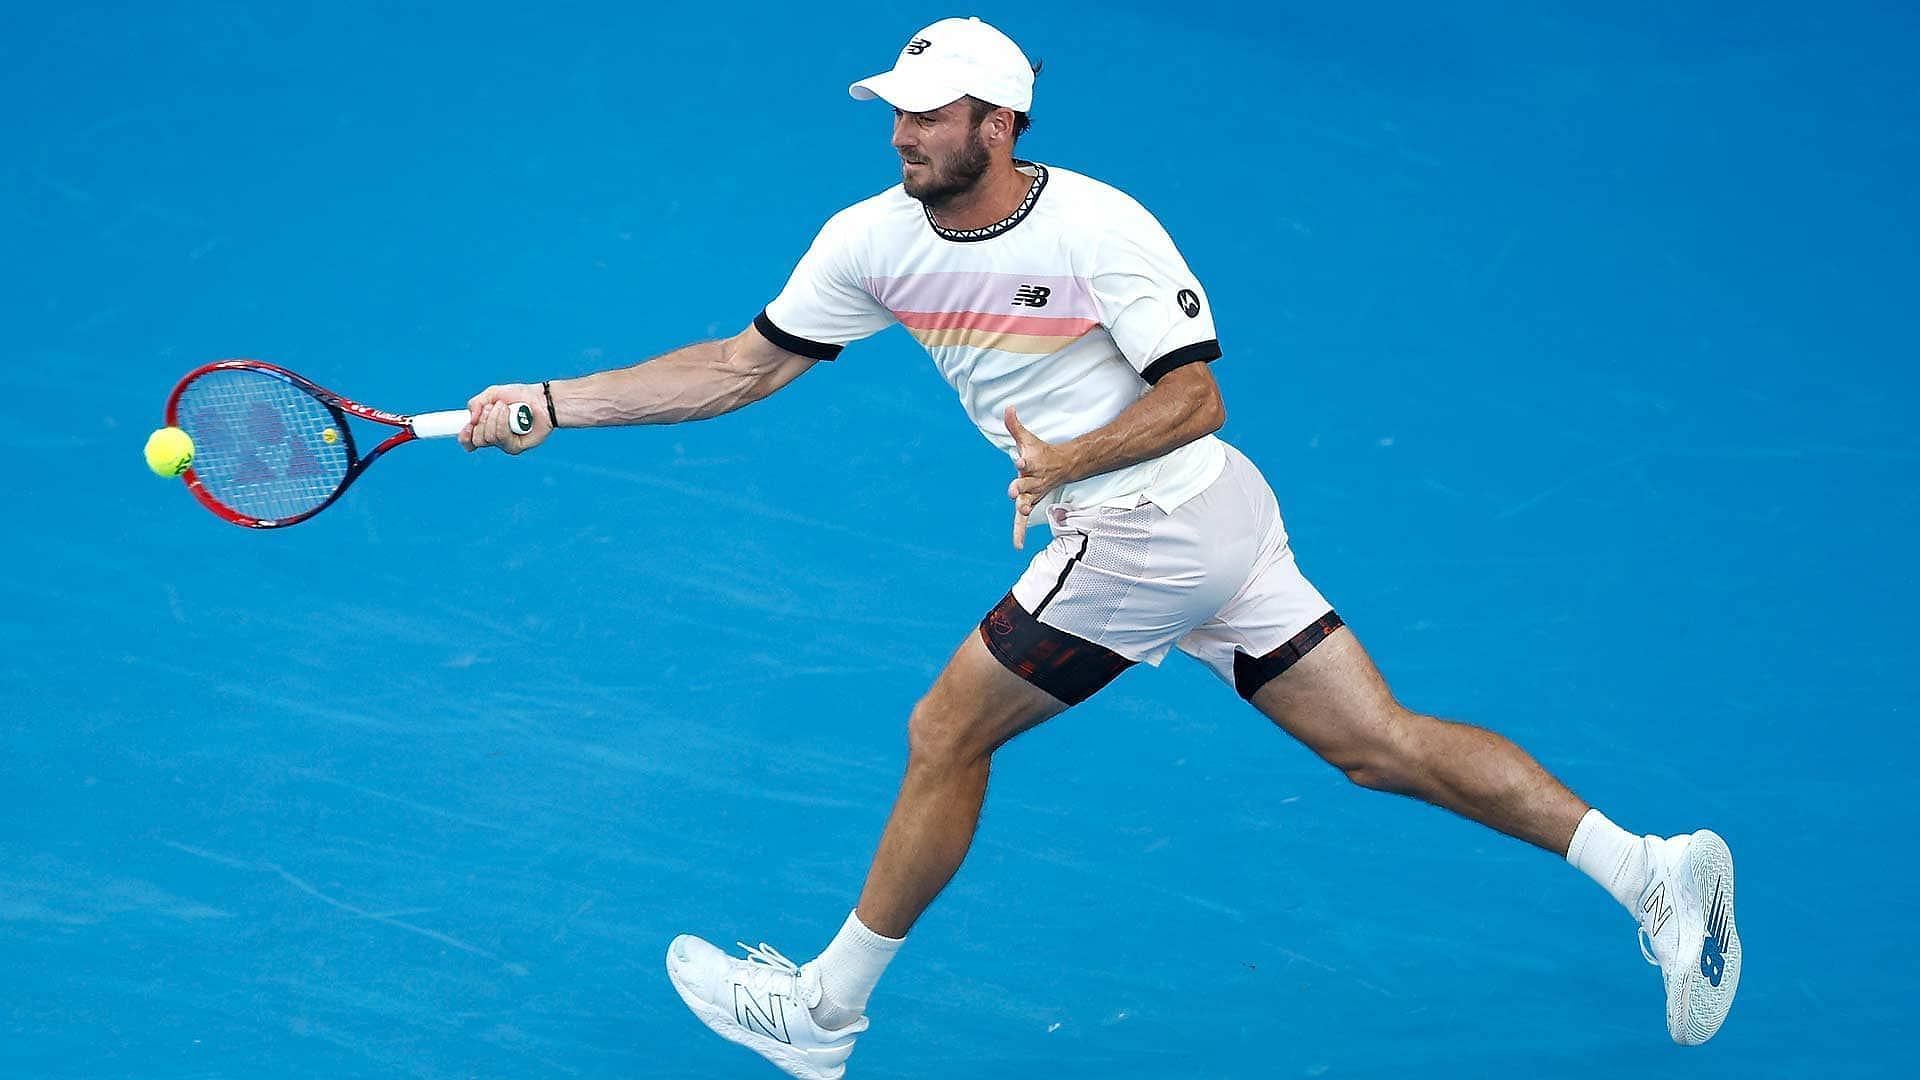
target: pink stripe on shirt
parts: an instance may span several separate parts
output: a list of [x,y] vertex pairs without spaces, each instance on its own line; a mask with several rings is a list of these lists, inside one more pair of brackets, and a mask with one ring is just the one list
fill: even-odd
[[[978,272],[935,272],[866,279],[863,283],[868,292],[897,315],[902,312],[999,312],[1096,320],[1100,318],[1088,280],[1079,277]],[[1040,306],[1013,303],[1016,297],[1045,300]],[[1035,296],[1035,289],[1045,290],[1044,296]]]

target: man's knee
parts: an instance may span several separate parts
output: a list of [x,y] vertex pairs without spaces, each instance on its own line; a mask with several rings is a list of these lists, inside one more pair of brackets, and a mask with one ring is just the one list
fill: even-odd
[[940,768],[960,767],[987,758],[993,748],[983,745],[978,733],[980,727],[975,718],[942,702],[937,694],[930,693],[914,706],[908,721],[909,766]]
[[1325,759],[1344,773],[1350,781],[1365,788],[1402,794],[1413,794],[1420,789],[1425,764],[1420,751],[1422,728],[1442,721],[1394,706],[1392,710],[1367,727],[1364,733],[1329,748]]

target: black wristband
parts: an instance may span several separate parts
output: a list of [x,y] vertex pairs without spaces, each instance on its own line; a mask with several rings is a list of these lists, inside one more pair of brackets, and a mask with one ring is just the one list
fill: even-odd
[[558,430],[559,426],[550,381],[543,380],[542,385],[551,428]]

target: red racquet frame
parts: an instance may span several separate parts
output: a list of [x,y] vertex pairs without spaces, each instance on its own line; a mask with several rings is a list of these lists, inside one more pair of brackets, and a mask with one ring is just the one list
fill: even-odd
[[[230,359],[203,365],[184,376],[169,395],[165,414],[167,426],[179,427],[178,403],[188,384],[208,373],[223,370],[251,370],[279,378],[316,398],[334,413],[347,446],[349,465],[345,476],[328,499],[309,510],[287,518],[263,519],[244,514],[222,503],[206,490],[191,467],[181,476],[194,496],[213,514],[233,524],[254,529],[280,528],[303,522],[330,506],[373,462],[393,448],[421,437],[412,427],[413,418],[368,406],[347,398],[277,365],[249,359]],[[401,429],[380,443],[365,458],[358,455],[346,415]]]

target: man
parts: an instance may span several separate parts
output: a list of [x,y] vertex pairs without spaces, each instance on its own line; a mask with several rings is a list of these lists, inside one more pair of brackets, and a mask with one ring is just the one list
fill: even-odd
[[[907,771],[855,910],[820,957],[798,966],[764,943],[738,960],[696,937],[677,937],[666,956],[671,982],[702,1023],[801,1078],[838,1078],[866,1021],[867,999],[907,932],[963,862],[982,805],[992,753],[1010,739],[1091,695],[1136,661],[1157,665],[1174,646],[1200,660],[1264,715],[1364,786],[1414,796],[1566,857],[1637,915],[1647,958],[1664,969],[1670,1037],[1697,1045],[1719,1030],[1738,985],[1741,951],[1733,920],[1733,870],[1725,842],[1706,830],[1669,839],[1632,836],[1575,796],[1514,744],[1494,733],[1409,712],[1396,702],[1357,639],[1297,568],[1271,489],[1248,459],[1215,437],[1225,411],[1207,363],[1220,356],[1206,294],[1157,220],[1123,193],[1085,177],[1013,157],[1032,102],[1033,69],[1015,43],[980,20],[945,19],[913,35],[892,70],[852,85],[851,96],[891,103],[903,183],[830,218],[780,294],[735,338],[693,344],[634,367],[549,383],[492,387],[473,398],[465,443],[523,453],[558,428],[708,419],[767,397],[849,344],[898,321],[924,346],[984,435],[1015,461],[1013,545],[1022,546],[1030,513],[1044,513],[1053,539],[962,644],[910,716]],[[506,403],[540,402],[531,432],[509,431]]]

